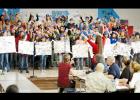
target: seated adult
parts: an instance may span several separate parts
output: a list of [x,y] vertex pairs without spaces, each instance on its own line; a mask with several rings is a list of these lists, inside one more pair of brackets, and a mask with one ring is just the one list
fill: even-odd
[[6,90],[6,93],[19,93],[19,89],[18,89],[17,85],[13,85],[15,84],[8,86]]
[[107,65],[109,65],[108,75],[113,75],[114,79],[119,78],[120,78],[120,70],[119,66],[115,63],[115,58],[111,56],[107,57]]
[[72,74],[71,67],[72,69],[71,62],[71,58],[69,54],[65,54],[63,57],[63,61],[62,62],[58,64],[58,87],[60,87],[59,93],[63,93],[63,92],[65,88],[69,88],[70,84],[70,82],[69,75]]
[[128,60],[124,62],[125,66],[125,67],[122,72],[120,78],[121,79],[126,78],[124,79],[128,79],[127,84],[129,83],[132,78],[132,74],[130,70],[130,64],[131,62],[132,61]]
[[98,63],[95,68],[95,72],[93,72],[87,75],[85,79],[86,88],[86,92],[89,93],[105,93],[106,91],[111,92],[117,91],[116,90],[115,83],[110,79],[105,76],[103,72],[104,72],[104,65],[102,63]]
[[[135,62],[132,62],[134,63],[130,66],[130,70],[133,74],[131,81],[129,83],[130,88],[135,88],[137,82],[140,81],[140,64],[139,64]],[[138,86],[137,88],[139,88]]]

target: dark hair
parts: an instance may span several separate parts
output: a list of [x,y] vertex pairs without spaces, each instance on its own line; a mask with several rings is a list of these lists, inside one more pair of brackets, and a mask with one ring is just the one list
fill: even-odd
[[30,22],[32,17],[35,17],[31,14],[30,14],[28,22]]
[[112,37],[114,33],[116,35],[116,39],[118,39],[118,37],[117,33],[113,32],[111,33],[111,37]]
[[140,53],[137,53],[137,57],[136,61],[140,64]]
[[116,61],[120,68],[122,68],[123,57],[124,56],[118,55],[114,58],[116,58]]
[[39,16],[40,15],[36,14],[36,21],[39,21]]
[[0,21],[2,21],[1,17],[4,15],[0,15]]
[[123,63],[128,67],[130,66],[131,60],[128,60]]
[[136,31],[135,36],[139,35],[140,37],[140,33],[138,31],[137,33]]
[[19,89],[18,89],[17,85],[13,85],[15,84],[8,86],[7,90],[6,88],[6,93],[19,93]]

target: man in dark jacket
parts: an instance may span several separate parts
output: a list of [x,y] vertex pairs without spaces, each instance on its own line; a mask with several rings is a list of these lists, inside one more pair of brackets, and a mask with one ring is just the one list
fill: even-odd
[[110,56],[108,57],[107,58],[107,63],[109,66],[108,74],[111,75],[115,76],[114,77],[114,80],[116,78],[120,78],[120,71],[119,67],[115,62],[115,58]]

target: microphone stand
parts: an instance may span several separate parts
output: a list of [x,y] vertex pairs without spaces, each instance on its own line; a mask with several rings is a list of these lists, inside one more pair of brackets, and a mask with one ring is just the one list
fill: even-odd
[[36,78],[38,77],[34,75],[34,67],[35,63],[34,65],[35,53],[35,42],[32,43],[34,43],[34,47],[33,56],[33,75],[29,77],[32,78]]

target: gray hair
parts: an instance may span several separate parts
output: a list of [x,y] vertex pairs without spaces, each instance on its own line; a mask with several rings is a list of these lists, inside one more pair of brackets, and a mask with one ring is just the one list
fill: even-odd
[[113,56],[108,56],[107,59],[110,59],[114,64],[115,60],[115,57]]

